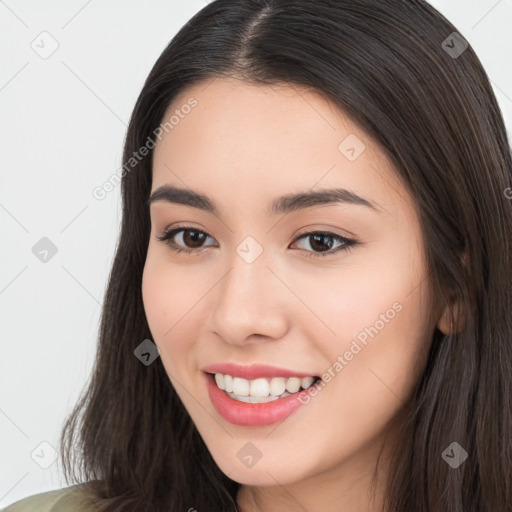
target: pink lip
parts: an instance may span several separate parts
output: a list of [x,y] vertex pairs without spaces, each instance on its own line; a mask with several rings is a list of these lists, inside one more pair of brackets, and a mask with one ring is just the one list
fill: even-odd
[[[253,404],[239,401],[232,398],[224,391],[218,388],[214,380],[214,376],[207,373],[203,373],[211,402],[219,414],[226,420],[233,424],[241,426],[252,426],[257,427],[272,424],[283,420],[304,404],[315,398],[313,396],[307,397],[309,388],[287,397],[278,399],[270,402]],[[321,381],[319,382],[310,387],[318,386]],[[302,397],[302,402],[298,399]]]
[[270,378],[275,377],[301,377],[316,376],[311,373],[302,373],[276,367],[259,364],[254,364],[249,366],[245,366],[233,363],[218,363],[209,365],[202,368],[203,371],[209,373],[219,373],[225,375],[227,374],[236,377],[244,378],[248,380],[251,380],[262,377],[266,377]]

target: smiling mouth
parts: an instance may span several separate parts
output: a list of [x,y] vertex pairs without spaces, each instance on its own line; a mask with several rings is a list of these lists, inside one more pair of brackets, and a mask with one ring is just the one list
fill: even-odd
[[322,379],[318,376],[298,377],[275,377],[269,378],[263,377],[250,380],[225,374],[217,373],[208,373],[218,388],[223,391],[231,398],[238,401],[249,403],[264,403],[282,399],[307,389]]

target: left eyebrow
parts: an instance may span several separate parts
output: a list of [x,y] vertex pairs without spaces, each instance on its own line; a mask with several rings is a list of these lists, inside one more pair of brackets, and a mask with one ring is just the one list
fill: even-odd
[[[385,211],[378,203],[366,199],[346,189],[340,188],[333,188],[316,191],[308,191],[282,196],[274,200],[267,212],[268,215],[276,215],[321,205],[342,203],[363,206],[367,207],[377,212]],[[158,188],[154,191],[146,202],[147,205],[161,201],[169,203],[180,204],[196,208],[211,213],[215,215],[219,215],[219,209],[215,202],[205,195],[189,189],[178,188],[167,184]]]

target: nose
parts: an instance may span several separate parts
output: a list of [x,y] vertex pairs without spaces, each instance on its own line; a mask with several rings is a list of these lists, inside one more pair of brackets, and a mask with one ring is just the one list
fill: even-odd
[[287,309],[286,304],[291,302],[292,295],[283,282],[276,274],[272,264],[263,254],[250,264],[236,254],[234,258],[230,259],[231,267],[215,288],[217,293],[213,295],[214,306],[211,317],[211,329],[227,343],[234,345],[242,345],[263,343],[273,339],[281,339],[289,328],[286,313]]

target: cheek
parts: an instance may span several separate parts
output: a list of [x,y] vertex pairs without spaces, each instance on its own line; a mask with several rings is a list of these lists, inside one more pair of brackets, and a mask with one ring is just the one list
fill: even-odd
[[[366,424],[371,423],[371,416],[385,417],[405,400],[418,378],[424,366],[432,332],[426,305],[429,291],[426,270],[422,265],[420,253],[411,252],[405,246],[403,252],[395,250],[383,251],[373,259],[368,259],[349,271],[334,275],[329,284],[329,293],[321,293],[310,284],[310,295],[316,302],[313,310],[320,313],[321,319],[332,332],[320,337],[311,330],[310,337],[318,341],[318,346],[329,363],[327,379],[334,383],[337,399],[348,415],[368,415]],[[362,403],[367,404],[365,412],[361,412]]]
[[[428,335],[425,314],[422,307],[427,288],[420,286],[415,289],[407,279],[395,280],[392,288],[380,288],[381,293],[376,293],[375,288],[360,286],[337,308],[339,317],[334,315],[330,319],[336,330],[336,336],[327,337],[321,342],[322,350],[329,362],[322,379],[329,381],[319,394],[323,397],[317,403],[305,406],[314,408],[315,414],[310,416],[330,418],[322,426],[322,436],[315,451],[325,455],[325,460],[318,460],[319,467],[325,467],[361,448],[380,434],[400,412],[418,379],[426,361]],[[300,443],[298,434],[295,442]]]
[[[142,295],[146,317],[154,342],[159,347],[162,362],[169,373],[180,373],[192,348],[193,340],[197,338],[195,331],[201,323],[198,317],[200,313],[199,303],[210,287],[203,280],[192,277],[175,266],[171,266],[165,258],[153,256],[149,251],[142,278]],[[172,364],[173,361],[180,361],[179,367]]]
[[172,309],[168,306],[175,300],[172,293],[173,288],[168,287],[168,277],[162,266],[151,256],[151,252],[148,252],[148,256],[144,268],[142,280],[142,294],[145,312],[148,323],[155,342],[162,339],[165,333],[169,328],[171,324],[171,318],[170,313]]
[[294,290],[299,297],[303,297],[313,315],[308,315],[310,327],[317,326],[316,331],[311,331],[310,338],[322,342],[323,348],[331,347],[329,354],[333,355],[332,349],[345,351],[349,350],[352,340],[357,339],[363,344],[375,338],[386,338],[392,345],[414,339],[425,330],[424,322],[428,312],[425,307],[426,293],[425,270],[422,265],[418,254],[412,254],[406,250],[402,254],[398,251],[379,250],[363,254],[356,264],[327,270],[325,268],[310,272],[307,279],[295,281]]
[[186,307],[197,293],[194,281],[186,278],[180,269],[166,261],[165,252],[159,247],[155,247],[150,244],[144,268],[142,279],[142,294],[146,316],[152,333],[156,340],[164,342],[166,338],[171,338],[174,331],[174,326],[190,307]]

